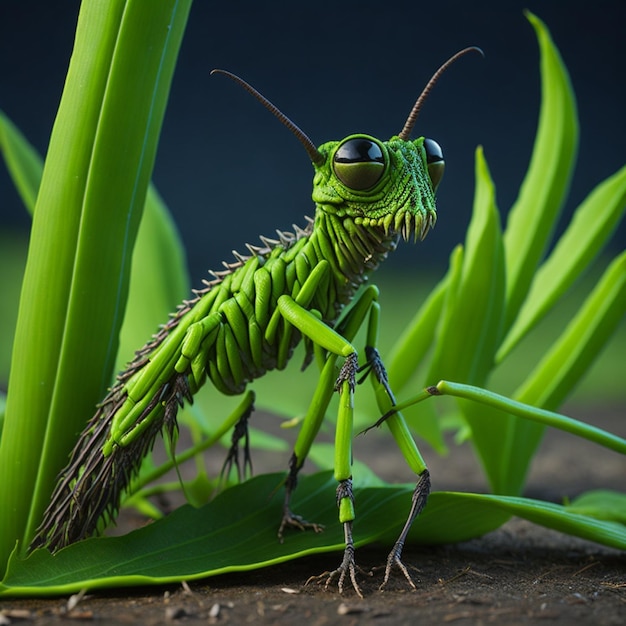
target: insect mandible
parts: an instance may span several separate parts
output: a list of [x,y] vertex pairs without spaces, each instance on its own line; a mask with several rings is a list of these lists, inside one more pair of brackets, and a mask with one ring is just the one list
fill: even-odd
[[[435,73],[416,102],[401,133],[384,142],[362,133],[316,147],[297,126],[241,78],[222,70],[213,70],[238,82],[287,126],[304,146],[314,166],[313,194],[316,215],[293,233],[279,233],[278,240],[261,237],[261,246],[248,246],[249,255],[239,255],[184,303],[127,365],[83,431],[58,482],[32,546],[45,546],[53,551],[92,535],[116,516],[122,495],[161,431],[173,436],[178,408],[189,401],[208,378],[220,392],[231,395],[244,393],[248,384],[273,369],[283,369],[302,338],[306,349],[306,364],[316,359],[321,374],[294,446],[285,483],[285,500],[277,535],[282,541],[287,528],[322,530],[320,526],[293,513],[290,504],[299,473],[320,428],[333,393],[339,394],[334,467],[340,521],[344,526],[345,548],[340,567],[325,575],[327,585],[336,578],[341,592],[347,576],[359,596],[352,529],[355,518],[351,465],[354,396],[358,373],[372,380],[381,413],[387,413],[396,404],[377,346],[379,308],[377,288],[367,280],[400,240],[422,240],[436,221],[435,192],[443,173],[443,155],[437,143],[424,137],[409,139],[423,101],[444,70],[458,58],[479,48],[469,47],[455,54]],[[397,565],[412,587],[416,587],[400,557],[412,523],[426,503],[430,488],[429,471],[400,412],[385,420],[408,464],[418,477],[407,521],[386,562],[383,587]],[[360,366],[353,338],[364,324],[368,330],[363,362]],[[250,393],[236,432],[247,439],[247,421],[253,409],[254,396]],[[237,436],[225,462],[238,464]],[[250,463],[246,445],[243,463]]]

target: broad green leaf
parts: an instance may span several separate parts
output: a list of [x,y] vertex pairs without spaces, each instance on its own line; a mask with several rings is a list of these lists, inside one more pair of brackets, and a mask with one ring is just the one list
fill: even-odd
[[[165,518],[122,537],[90,539],[71,546],[52,556],[45,550],[37,550],[24,560],[13,556],[0,590],[0,596],[23,596],[68,594],[83,589],[161,584],[197,579],[228,572],[245,571],[283,562],[309,554],[343,551],[343,531],[338,521],[335,500],[336,483],[329,471],[303,478],[294,496],[294,508],[304,516],[326,525],[323,534],[293,532],[280,544],[275,532],[282,510],[282,494],[274,492],[284,479],[284,474],[264,475],[227,490],[211,503],[199,509],[184,505]],[[594,519],[568,510],[562,506],[520,498],[441,492],[431,494],[428,505],[410,532],[410,543],[432,543],[467,540],[495,529],[513,515],[617,548],[626,548],[626,531],[622,525]],[[413,485],[359,488],[355,494],[358,517],[355,523],[355,542],[357,547],[376,541],[391,545],[402,526],[409,506]],[[329,556],[329,567],[338,563],[338,557]]]
[[[185,255],[176,226],[157,191],[151,183],[148,189],[144,210],[133,253],[127,306],[120,335],[120,346],[117,362],[117,372],[129,360],[140,343],[150,337],[160,323],[189,292]],[[0,114],[0,141],[9,148],[4,153],[10,153],[11,157],[9,170],[16,186],[21,182],[20,192],[25,203],[33,198],[33,206],[27,206],[32,214],[43,170],[43,161],[36,151],[26,139],[11,123],[8,119]],[[171,469],[171,464],[166,463],[160,468],[159,477]],[[255,445],[259,448],[259,435],[255,439]],[[148,501],[141,500],[144,511]],[[142,476],[146,471],[142,467]]]
[[504,240],[507,274],[507,307],[504,331],[508,330],[515,319],[527,293],[539,263],[548,245],[569,187],[577,151],[578,137],[578,126],[575,100],[567,72],[543,22],[530,12],[525,12],[536,33],[541,51],[541,88],[542,98],[538,128],[529,169],[521,186],[518,198],[509,212]]
[[[19,349],[14,351],[8,395],[5,431],[0,449],[0,470],[5,479],[0,487],[0,542],[0,570],[4,567],[8,554],[26,527],[31,503],[24,499],[23,494],[35,492],[50,407],[52,403],[64,333],[76,254],[83,196],[89,168],[89,160],[98,119],[98,111],[92,106],[78,107],[78,100],[93,100],[104,91],[106,78],[98,68],[112,56],[114,40],[109,34],[121,18],[122,5],[118,2],[112,4],[107,18],[100,20],[85,8],[81,15],[76,43],[77,50],[85,48],[85,54],[75,55],[70,64],[70,73],[51,139],[50,156],[38,198],[40,210],[36,211],[31,234],[28,261],[23,284],[15,342]],[[69,185],[60,182],[69,176],[73,179]],[[65,429],[66,436],[75,429],[68,425]],[[99,56],[88,51],[96,49],[102,50]],[[77,393],[76,404],[80,409],[80,398]],[[23,439],[28,432],[28,446]],[[90,389],[88,380],[83,388]]]
[[526,299],[513,326],[499,350],[496,359],[499,363],[553,306],[574,281],[589,265],[610,237],[626,209],[626,166],[598,185],[577,209],[569,226],[557,243],[551,254],[538,270]]

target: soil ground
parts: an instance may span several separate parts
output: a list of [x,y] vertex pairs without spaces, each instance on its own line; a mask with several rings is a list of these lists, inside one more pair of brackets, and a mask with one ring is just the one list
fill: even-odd
[[[418,590],[412,591],[398,575],[384,592],[377,591],[383,575],[379,571],[359,579],[365,598],[359,599],[350,588],[341,596],[334,587],[327,590],[315,583],[304,585],[308,578],[338,565],[339,555],[320,555],[257,571],[219,576],[185,585],[94,593],[77,599],[4,600],[0,602],[0,624],[26,623],[51,624],[76,621],[103,624],[264,624],[291,625],[304,620],[312,626],[331,624],[373,624],[384,626],[412,623],[435,624],[569,624],[620,625],[626,623],[626,554],[538,527],[515,518],[500,529],[481,538],[452,546],[406,549],[403,560],[410,565]],[[529,477],[526,495],[558,502],[590,489],[609,488],[625,491],[626,463],[622,457],[561,433],[549,432],[538,454]],[[470,449],[461,446],[446,458],[428,457],[436,489],[481,490],[486,489]],[[383,438],[368,437],[362,455],[384,478],[408,480],[395,449]],[[622,436],[626,435],[626,422],[622,409],[574,415]],[[360,549],[356,558],[366,573],[385,562],[387,550],[374,546]]]

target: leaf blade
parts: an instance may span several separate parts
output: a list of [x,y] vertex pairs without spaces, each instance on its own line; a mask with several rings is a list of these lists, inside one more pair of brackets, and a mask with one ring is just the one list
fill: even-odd
[[626,167],[623,168],[597,186],[576,210],[571,222],[548,258],[541,266],[536,274],[529,292],[514,324],[507,335],[496,356],[497,363],[502,361],[525,335],[535,326],[581,273],[587,268],[609,238],[623,215],[626,205]]
[[531,162],[517,199],[509,213],[504,238],[507,275],[507,306],[505,322],[505,330],[511,326],[525,297],[541,257],[546,249],[569,187],[577,152],[578,138],[578,127],[576,105],[568,74],[546,26],[533,13],[525,12],[534,29],[540,46],[541,64],[542,97],[539,121]]
[[[284,478],[283,474],[263,475],[227,490],[213,502],[199,509],[185,506],[163,519],[123,537],[90,539],[71,546],[53,556],[44,550],[37,550],[24,560],[13,558],[0,591],[0,596],[34,596],[67,594],[85,588],[91,589],[159,584],[202,578],[228,572],[245,571],[288,561],[305,555],[343,550],[343,531],[336,517],[335,492],[336,484],[330,471],[302,478],[294,504],[305,515],[328,524],[325,533],[292,533],[282,545],[275,534],[283,499],[267,497]],[[521,498],[450,492],[437,492],[432,494],[428,505],[409,534],[410,542],[416,544],[465,540],[483,534],[498,527],[512,515],[517,515],[538,523],[619,548],[626,548],[626,529],[621,525],[585,516],[558,505]],[[360,513],[355,528],[355,544],[361,546],[376,541],[392,544],[402,525],[414,485],[371,486],[355,491],[357,509]],[[234,505],[242,500],[250,504],[245,510]],[[457,524],[458,519],[466,520],[466,524]]]

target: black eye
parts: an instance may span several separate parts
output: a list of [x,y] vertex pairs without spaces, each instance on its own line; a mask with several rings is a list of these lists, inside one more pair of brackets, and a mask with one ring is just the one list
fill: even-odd
[[443,176],[445,165],[442,150],[438,143],[431,139],[425,138],[423,144],[426,153],[428,172],[432,184],[433,190],[436,190]]
[[348,139],[341,144],[336,151],[333,158],[333,169],[335,174],[346,187],[358,191],[373,187],[382,177],[385,167],[385,159],[382,149],[379,144],[366,137]]

